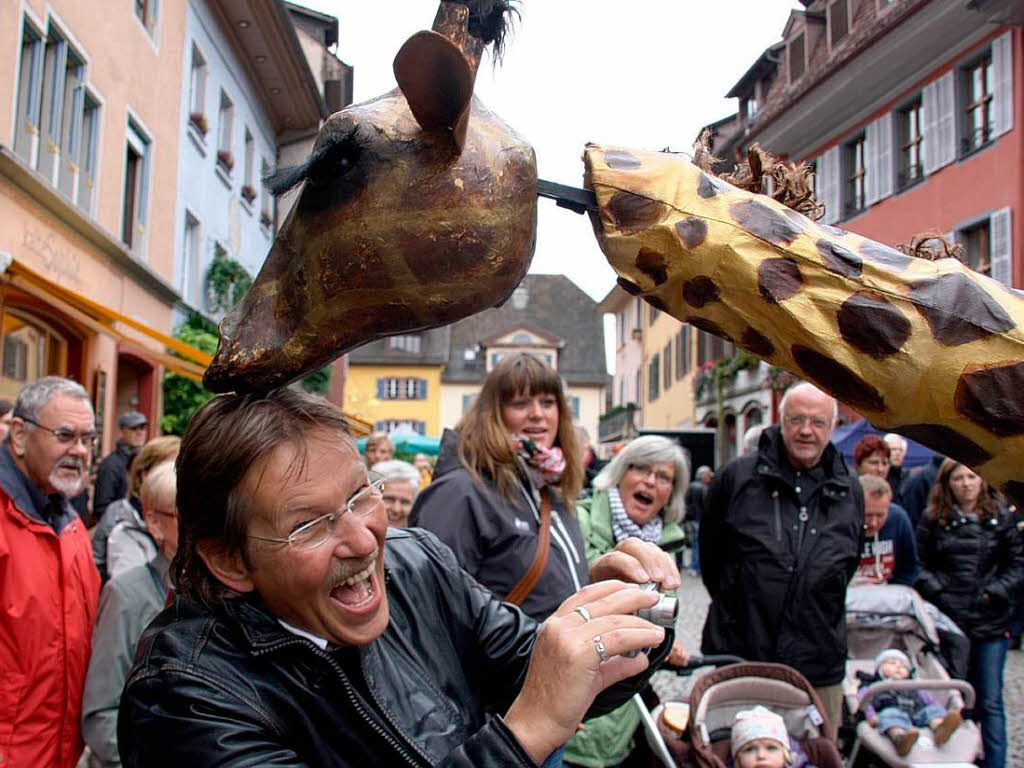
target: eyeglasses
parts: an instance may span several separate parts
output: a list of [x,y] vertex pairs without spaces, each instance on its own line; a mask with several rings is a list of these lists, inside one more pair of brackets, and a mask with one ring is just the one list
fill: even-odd
[[381,502],[385,478],[377,473],[369,472],[368,485],[352,496],[342,508],[299,525],[285,538],[277,538],[249,535],[247,538],[270,542],[290,545],[301,551],[307,551],[320,546],[334,534],[338,520],[348,511],[362,518],[371,514]]
[[822,430],[828,427],[829,422],[819,417],[815,417],[796,415],[791,415],[784,418],[786,425],[792,427],[802,427],[805,423],[809,423],[815,429]]
[[674,482],[674,477],[662,471],[656,471],[647,465],[630,464],[628,469],[646,479],[653,474],[656,483],[663,486],[671,486]]
[[19,415],[19,419],[51,433],[61,445],[69,446],[81,441],[83,446],[90,449],[95,447],[98,437],[97,431],[92,430],[84,432],[79,432],[69,429],[63,427],[55,429],[47,427],[32,419]]

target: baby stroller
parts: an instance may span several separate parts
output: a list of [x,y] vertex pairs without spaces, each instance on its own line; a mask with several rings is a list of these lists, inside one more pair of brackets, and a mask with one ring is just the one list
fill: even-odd
[[[972,707],[976,696],[970,683],[951,678],[942,662],[939,633],[935,622],[949,621],[909,587],[892,585],[865,585],[848,588],[846,599],[848,654],[844,684],[844,732],[851,735],[850,767],[889,766],[900,768],[918,765],[939,766],[971,766],[981,751],[980,731],[974,722],[964,720],[946,743],[940,746],[934,743],[929,730],[923,729],[917,743],[906,756],[900,757],[890,739],[866,722],[862,716],[872,697],[885,690],[905,689],[926,690],[946,709]],[[904,651],[914,665],[915,673],[911,679],[874,682],[862,702],[858,700],[857,692],[862,683],[861,676],[875,674],[875,657],[888,647]]]
[[680,735],[665,724],[663,717],[665,705],[660,703],[650,714],[644,708],[641,712],[649,744],[666,768],[725,768],[729,763],[731,727],[738,712],[762,705],[783,717],[791,738],[799,744],[811,763],[819,768],[843,768],[841,756],[835,744],[824,736],[826,726],[824,710],[813,688],[800,673],[784,665],[765,663],[737,663],[737,657],[695,657],[688,666],[677,670],[678,674],[691,674],[695,668],[710,665],[721,666],[696,680],[689,697],[690,717],[685,732]]

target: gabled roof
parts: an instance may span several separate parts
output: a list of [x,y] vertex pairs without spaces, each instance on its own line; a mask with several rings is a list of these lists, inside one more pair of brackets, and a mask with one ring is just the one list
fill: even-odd
[[554,338],[567,341],[558,354],[558,372],[569,384],[601,386],[607,382],[607,375],[602,314],[596,302],[563,275],[545,275],[531,274],[526,276],[521,284],[528,294],[527,304],[520,311],[511,299],[500,307],[495,307],[452,324],[448,359],[442,378],[444,382],[478,383],[486,376],[486,361],[483,354],[476,354],[473,360],[465,360],[466,349],[476,351],[482,342],[526,326],[531,326]]
[[[766,48],[747,71],[726,95],[727,98],[740,97],[750,92],[753,88],[754,83],[772,75],[776,72],[780,60],[779,56],[785,45],[780,42]],[[802,12],[793,11],[794,15]]]
[[376,340],[351,351],[348,356],[351,365],[442,365],[448,360],[449,350],[450,326],[444,327],[412,332],[403,335],[419,335],[421,339],[421,350],[418,354],[399,349],[392,349],[388,338]]

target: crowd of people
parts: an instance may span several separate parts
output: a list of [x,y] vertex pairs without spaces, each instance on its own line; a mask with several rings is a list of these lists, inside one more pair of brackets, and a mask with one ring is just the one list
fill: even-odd
[[[120,415],[117,447],[99,463],[91,496],[87,493],[97,434],[89,396],[78,383],[52,376],[32,382],[0,416],[0,603],[0,726],[2,764],[76,766],[86,744],[93,767],[174,763],[357,765],[365,764],[639,766],[640,712],[632,700],[660,664],[685,666],[691,655],[666,628],[635,615],[678,587],[685,569],[702,579],[711,599],[700,650],[792,666],[814,686],[833,739],[840,720],[846,657],[845,596],[849,585],[889,583],[914,588],[962,629],[970,645],[966,676],[978,694],[971,716],[982,726],[986,768],[1006,765],[1003,668],[1024,593],[1024,543],[1015,514],[969,467],[943,458],[912,472],[902,467],[908,444],[899,435],[866,436],[847,462],[831,440],[839,416],[837,401],[807,383],[796,384],[781,399],[778,423],[747,434],[744,454],[718,468],[691,468],[687,453],[665,436],[638,436],[602,463],[572,419],[559,374],[529,354],[498,362],[457,427],[444,431],[436,464],[423,454],[404,462],[386,433],[369,435],[362,458],[338,409],[292,387],[262,395],[220,395],[195,413],[183,438],[149,435],[145,416],[132,410]],[[789,753],[770,713],[742,712],[732,736],[736,766],[752,754]],[[916,724],[892,713],[881,724],[902,750]],[[951,732],[955,718],[932,707],[922,721]]]

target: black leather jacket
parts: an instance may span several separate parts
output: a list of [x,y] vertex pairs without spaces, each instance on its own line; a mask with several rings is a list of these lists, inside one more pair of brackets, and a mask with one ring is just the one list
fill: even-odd
[[[784,465],[782,440],[778,427],[770,427],[762,434],[758,453],[734,459],[711,482],[699,532],[702,576],[712,599],[701,642],[704,653],[731,653],[753,661],[779,662],[796,668],[816,687],[837,684],[844,676],[847,647],[845,617],[845,590],[859,563],[864,515],[862,489],[832,444],[827,445],[820,464],[824,472],[816,508],[807,520],[798,523],[800,504],[791,471]],[[802,546],[795,552],[787,529],[802,526]]]
[[921,566],[915,586],[922,596],[952,618],[968,637],[974,640],[994,639],[1004,635],[1009,627],[1012,610],[1011,603],[1024,578],[1024,544],[1012,516],[1001,509],[999,515],[985,523],[973,521],[958,514],[949,524],[942,524],[923,515],[917,530],[919,560]]
[[[144,633],[121,701],[119,717],[119,747],[124,766],[234,766],[534,766],[501,718],[521,688],[538,625],[515,607],[501,602],[459,568],[450,550],[429,533],[415,529],[389,529],[385,554],[390,620],[386,633],[358,651],[358,662],[344,668],[336,654],[284,629],[255,599],[233,599],[211,609],[180,597]],[[606,712],[640,688],[654,667],[604,693],[590,714]],[[660,661],[667,655],[673,632],[651,658]]]

